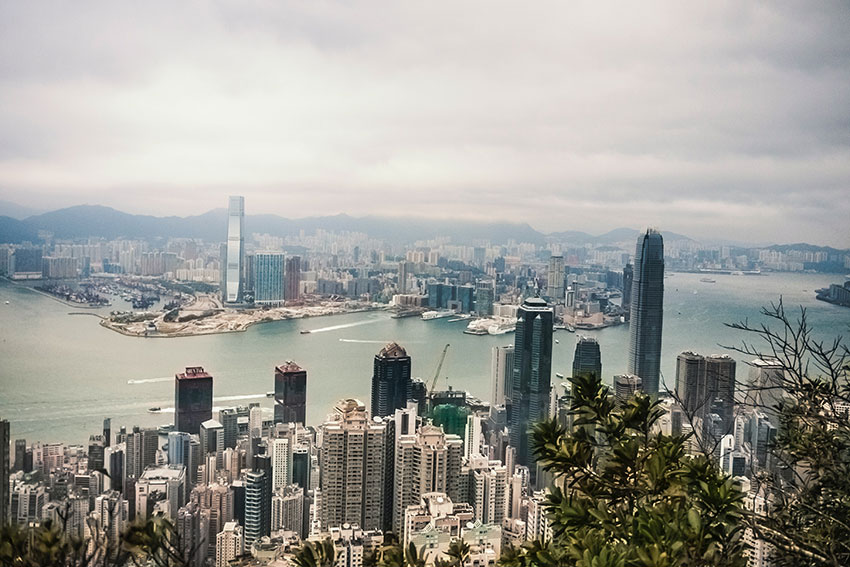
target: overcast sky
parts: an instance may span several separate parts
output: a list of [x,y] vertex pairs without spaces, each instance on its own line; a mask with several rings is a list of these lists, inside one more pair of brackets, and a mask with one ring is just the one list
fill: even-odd
[[227,194],[245,194],[247,213],[270,212],[292,217],[340,213],[524,220],[541,231],[582,230],[597,234],[619,226],[655,226],[693,236],[781,242],[804,241],[850,248],[850,3],[724,2],[691,3],[501,2],[22,2],[0,0],[0,198],[44,210],[84,203],[109,205],[132,213],[192,215],[226,205]]

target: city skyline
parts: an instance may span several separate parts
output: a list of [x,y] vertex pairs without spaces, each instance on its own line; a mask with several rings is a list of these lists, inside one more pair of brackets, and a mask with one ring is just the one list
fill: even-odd
[[[613,228],[611,218],[638,218],[641,226],[660,225],[701,238],[720,233],[739,240],[772,241],[780,226],[790,241],[811,239],[835,245],[847,242],[843,222],[850,214],[845,195],[850,177],[847,100],[849,39],[843,29],[847,5],[833,2],[814,12],[801,4],[683,6],[673,3],[644,8],[636,18],[612,6],[543,4],[517,13],[504,7],[459,6],[448,23],[439,7],[378,5],[369,10],[334,10],[328,5],[255,8],[151,6],[142,14],[116,6],[92,11],[86,19],[60,4],[47,15],[27,3],[3,6],[0,51],[1,132],[0,198],[36,208],[93,202],[148,214],[188,214],[217,207],[225,194],[237,192],[254,202],[254,209],[295,217],[332,213],[396,215],[412,210],[427,218],[440,218],[449,210],[462,219],[525,219],[541,230]],[[170,22],[156,34],[145,33],[147,23]]]

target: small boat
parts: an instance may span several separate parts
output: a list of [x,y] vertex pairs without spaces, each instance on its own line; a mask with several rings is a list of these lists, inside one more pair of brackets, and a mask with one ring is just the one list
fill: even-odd
[[555,339],[555,343],[558,344],[560,344],[558,339]]
[[152,407],[147,410],[151,413],[158,413],[161,411],[161,407]]
[[312,332],[309,330],[302,330],[301,329],[300,334],[309,334]]
[[270,392],[266,392],[266,397],[270,398],[274,397],[275,393],[274,391],[268,391]]
[[10,303],[10,301],[6,300],[5,303],[7,305],[11,304]]
[[716,283],[716,280],[712,278],[706,277],[700,279],[700,282],[707,283]]

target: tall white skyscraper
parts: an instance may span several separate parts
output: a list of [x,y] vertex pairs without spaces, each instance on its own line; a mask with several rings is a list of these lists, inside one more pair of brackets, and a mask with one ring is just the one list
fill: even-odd
[[272,440],[271,447],[272,469],[272,490],[275,491],[292,483],[291,469],[290,465],[291,459],[290,440],[286,438],[277,438]]
[[229,200],[228,223],[228,233],[226,255],[225,280],[224,301],[230,303],[234,303],[242,301],[242,287],[241,282],[244,260],[244,196],[231,196]]
[[481,455],[482,421],[480,417],[476,415],[468,415],[465,428],[464,449],[464,455],[468,460],[472,457]]
[[230,561],[243,554],[244,547],[243,528],[236,522],[227,522],[222,531],[216,535],[216,567],[227,567]]
[[491,374],[492,378],[492,405],[505,405],[506,399],[510,394],[511,385],[510,380],[514,363],[514,349],[513,345],[498,347],[493,347],[492,352]]

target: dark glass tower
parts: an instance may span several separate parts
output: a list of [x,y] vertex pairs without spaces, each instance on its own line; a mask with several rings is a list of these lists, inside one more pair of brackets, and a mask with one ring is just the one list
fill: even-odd
[[296,423],[305,424],[306,408],[307,375],[305,370],[292,361],[287,361],[286,363],[275,368],[274,423]]
[[580,336],[577,341],[573,363],[573,368],[572,372],[574,377],[593,374],[598,377],[602,378],[602,369],[600,348],[596,339],[590,337]]
[[372,416],[388,416],[393,414],[395,410],[405,408],[411,392],[411,360],[404,348],[394,342],[385,346],[374,358],[371,394],[371,410]]
[[213,377],[204,371],[203,367],[187,367],[184,373],[176,374],[175,379],[175,430],[193,434],[199,434],[202,422],[212,419]]
[[659,390],[661,344],[662,340],[664,257],[662,235],[654,229],[649,229],[638,237],[636,248],[630,311],[630,338],[628,358],[628,372],[641,378],[643,391],[649,394],[657,394]]
[[532,466],[534,461],[530,443],[531,436],[529,430],[533,424],[549,417],[552,354],[553,310],[542,298],[528,298],[519,309],[515,337],[515,350],[510,400],[511,404],[509,415],[510,443],[516,450],[516,463],[529,467],[532,479],[536,479],[536,467]]
[[630,318],[630,311],[634,274],[634,270],[631,264],[627,263],[623,271],[623,285],[621,305],[626,312],[626,316]]
[[10,422],[6,420],[0,420],[0,527],[5,526],[9,521],[9,510],[10,496],[9,485],[11,462],[10,448],[11,438]]

